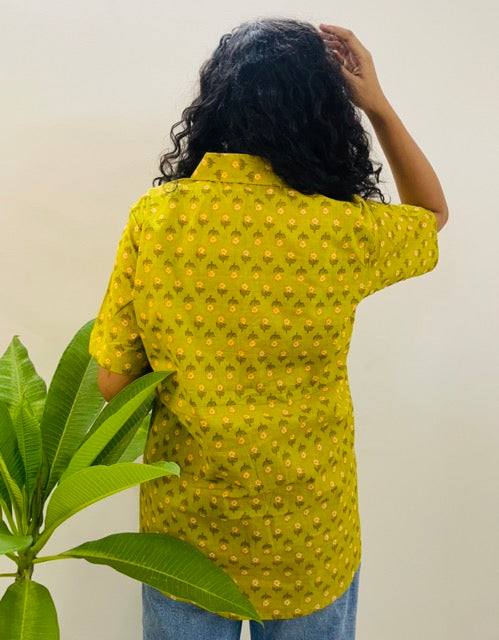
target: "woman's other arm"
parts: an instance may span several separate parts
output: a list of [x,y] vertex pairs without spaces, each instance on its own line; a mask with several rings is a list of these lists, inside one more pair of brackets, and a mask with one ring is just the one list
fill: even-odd
[[371,123],[392,171],[402,204],[416,205],[432,211],[436,215],[437,231],[441,229],[448,220],[448,209],[444,194],[438,178],[430,163],[409,133],[383,93],[377,77],[371,54],[359,41],[351,31],[340,27],[325,25],[320,25],[321,34],[326,44],[341,65],[342,72],[352,92],[354,103],[365,112]]
[[123,375],[112,372],[100,366],[98,370],[97,382],[99,390],[104,399],[109,402],[123,389],[140,376],[136,375]]
[[398,116],[387,100],[384,104],[377,109],[365,113],[370,120],[393,173],[400,199],[402,203],[420,206],[430,210],[434,213],[437,219],[437,230],[441,229],[448,220],[448,209],[444,194],[437,176],[428,160],[411,136]]

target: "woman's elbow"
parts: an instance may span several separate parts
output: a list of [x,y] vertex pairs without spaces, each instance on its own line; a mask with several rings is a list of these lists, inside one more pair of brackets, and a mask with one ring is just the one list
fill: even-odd
[[106,402],[109,402],[115,397],[116,393],[109,389],[104,385],[98,384],[98,387],[101,395]]
[[131,376],[114,373],[101,367],[99,367],[97,378],[97,385],[100,392],[105,401],[109,402],[123,389],[140,376],[135,375]]
[[449,216],[449,214],[447,206],[445,204],[445,206],[442,210],[433,212],[436,218],[437,233],[440,230],[444,227],[448,220]]

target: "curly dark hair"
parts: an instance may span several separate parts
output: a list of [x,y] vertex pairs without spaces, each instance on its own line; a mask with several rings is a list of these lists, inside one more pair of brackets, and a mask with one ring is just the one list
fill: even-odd
[[289,186],[305,194],[321,194],[337,200],[351,201],[354,195],[386,201],[378,185],[381,165],[370,160],[370,140],[361,123],[361,115],[355,106],[348,86],[342,75],[339,64],[328,50],[317,29],[310,23],[280,18],[260,18],[243,23],[222,37],[214,53],[200,68],[200,93],[182,113],[182,119],[171,127],[170,136],[175,148],[160,157],[161,176],[154,179],[153,185],[191,176],[206,152],[244,153],[260,156],[270,163],[274,172]]

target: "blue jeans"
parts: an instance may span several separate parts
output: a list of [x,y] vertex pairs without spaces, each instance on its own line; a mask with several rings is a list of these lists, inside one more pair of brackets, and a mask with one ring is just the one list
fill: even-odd
[[[142,583],[143,625],[143,640],[240,640],[242,621],[225,618],[190,603],[173,600],[152,587]],[[250,621],[251,640],[355,640],[355,632],[360,566],[351,584],[345,593],[333,603],[322,609],[298,618],[279,620],[264,620],[264,628],[255,621]]]

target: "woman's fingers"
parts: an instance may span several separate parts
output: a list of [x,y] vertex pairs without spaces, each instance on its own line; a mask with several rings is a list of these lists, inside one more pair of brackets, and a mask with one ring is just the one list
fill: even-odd
[[371,109],[385,99],[379,83],[371,54],[360,42],[351,30],[332,25],[320,24],[319,32],[327,49],[341,67],[341,71],[352,92],[353,100],[357,106],[365,110]]
[[332,46],[337,49],[342,50],[346,53],[348,51],[348,47],[345,45],[346,44],[334,36],[330,35],[324,35],[320,34],[323,40],[328,46]]
[[336,26],[330,25],[320,24],[319,27],[323,34],[335,37],[339,40],[358,57],[362,57],[363,54],[368,54],[368,52],[351,30]]
[[360,42],[356,37],[351,30],[347,29],[337,26],[322,24],[320,24],[319,27],[322,31],[339,37],[348,43],[353,43],[362,46]]
[[328,34],[321,34],[323,40],[328,48],[336,59],[344,68],[352,73],[358,72],[359,68],[360,68],[357,60],[345,43],[338,39],[336,36]]
[[325,42],[329,49],[333,50],[337,50],[341,52],[345,55],[347,55],[349,51],[345,43],[333,35],[327,34],[320,34],[324,42]]

